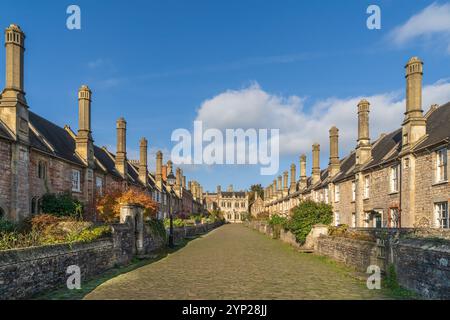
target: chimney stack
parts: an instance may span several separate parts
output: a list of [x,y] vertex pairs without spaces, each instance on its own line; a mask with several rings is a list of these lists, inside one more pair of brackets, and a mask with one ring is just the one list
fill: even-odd
[[405,149],[416,142],[426,134],[426,120],[423,115],[422,104],[422,90],[423,68],[423,62],[417,57],[412,57],[405,66],[406,72],[406,106],[405,119],[402,126],[403,130],[403,148]]
[[296,168],[295,164],[291,164],[290,170],[291,172],[291,178],[290,189],[290,193],[294,193],[296,190]]
[[329,130],[330,146],[330,154],[329,171],[329,175],[330,177],[334,177],[340,171],[339,148],[338,144],[339,134],[339,129],[334,126]]
[[370,103],[364,99],[359,102],[358,107],[358,136],[356,152],[356,165],[361,165],[365,163],[371,159],[371,146],[369,130],[369,121]]
[[117,151],[115,163],[116,169],[122,176],[126,181],[128,172],[127,171],[126,145],[126,122],[124,118],[117,119]]
[[277,197],[278,190],[277,181],[275,178],[273,181],[272,188],[272,192],[273,190],[272,195],[273,199],[276,199]]
[[162,171],[163,155],[161,151],[158,151],[156,155],[156,173],[155,180],[156,178],[156,183],[159,189],[162,189]]
[[79,126],[78,133],[76,139],[76,152],[90,168],[94,166],[94,150],[91,127],[91,95],[92,93],[88,86],[82,85],[78,92]]
[[283,196],[286,196],[288,193],[288,179],[289,175],[288,171],[285,171],[283,174]]
[[186,189],[187,185],[186,187],[186,176],[183,175],[182,180],[182,188],[185,189]]
[[313,158],[312,177],[312,183],[313,185],[319,182],[320,182],[320,156],[320,146],[317,142],[316,144],[313,144],[312,148]]
[[147,159],[148,145],[148,141],[144,138],[143,137],[140,141],[140,149],[139,170],[139,179],[144,186],[147,186],[148,182],[148,163]]
[[28,127],[29,117],[28,108],[25,96],[24,85],[24,62],[25,40],[25,35],[18,25],[12,24],[5,30],[6,76],[5,87],[3,91],[0,95],[0,119],[13,133],[19,142],[29,144],[29,136]]
[[221,194],[221,187],[219,184],[217,187],[217,194]]
[[280,175],[278,176],[277,187],[278,187],[277,192],[277,198],[283,197],[282,196],[283,187],[282,184],[282,176]]
[[299,188],[301,190],[307,187],[307,183],[306,166],[306,155],[304,154],[303,153],[300,157],[300,178],[299,183],[300,181]]

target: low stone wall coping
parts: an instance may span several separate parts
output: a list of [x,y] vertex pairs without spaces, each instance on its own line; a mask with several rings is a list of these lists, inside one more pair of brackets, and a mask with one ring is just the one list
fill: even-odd
[[71,244],[67,243],[40,246],[15,249],[0,251],[0,266],[4,266],[35,260],[45,259],[63,254],[74,252],[87,251],[93,248],[103,247],[108,248],[113,248],[113,243],[112,239],[100,239],[87,243],[79,242]]

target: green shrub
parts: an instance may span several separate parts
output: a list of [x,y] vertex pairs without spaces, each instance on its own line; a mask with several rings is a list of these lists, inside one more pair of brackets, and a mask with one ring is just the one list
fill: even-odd
[[333,216],[332,212],[332,208],[330,205],[323,203],[317,203],[313,201],[308,200],[301,203],[296,207],[292,211],[293,215],[287,224],[287,227],[296,237],[298,243],[303,244],[306,240],[306,238],[309,233],[314,225],[319,224],[324,224],[328,225],[332,222]]
[[75,198],[69,193],[65,193],[61,194],[47,194],[43,196],[41,208],[42,212],[60,217],[65,216],[76,217],[81,218],[83,211],[83,207],[80,201]]
[[149,220],[148,223],[152,231],[158,235],[163,239],[165,240],[167,235],[166,233],[166,229],[163,221],[159,219],[155,219],[153,218]]
[[0,233],[7,233],[17,231],[18,226],[14,223],[6,220],[4,219],[0,219]]
[[288,221],[288,219],[284,217],[280,216],[276,214],[270,218],[268,222],[270,226],[273,226],[278,225],[284,227],[287,225]]
[[84,230],[79,233],[70,234],[67,239],[67,242],[71,243],[80,242],[91,242],[98,239],[111,235],[111,227],[109,226],[99,226],[90,228]]
[[[175,228],[184,227],[186,223],[185,224],[185,220],[177,218],[176,218],[174,219],[173,220],[173,227]],[[165,228],[169,228],[170,226],[170,220],[171,219],[168,218],[164,219],[164,224]]]

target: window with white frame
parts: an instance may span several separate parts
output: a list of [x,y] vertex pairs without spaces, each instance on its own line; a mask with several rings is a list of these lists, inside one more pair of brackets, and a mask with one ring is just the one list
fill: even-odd
[[399,165],[397,165],[390,168],[390,188],[391,192],[398,192],[399,190]]
[[78,170],[73,169],[72,172],[72,191],[76,192],[80,192],[81,190],[81,172]]
[[435,203],[435,208],[436,226],[439,228],[443,228],[447,229],[450,228],[449,214],[448,209],[448,202],[441,202],[439,203]]
[[369,198],[370,194],[370,175],[369,177],[368,175],[364,177],[364,198],[367,199]]
[[340,200],[340,187],[339,185],[335,185],[334,194],[335,192],[335,202],[339,202]]
[[340,214],[339,212],[335,212],[334,217],[335,215],[335,226],[339,226],[340,224]]
[[103,194],[103,179],[100,177],[96,177],[96,189],[98,194],[101,195]]
[[356,201],[356,183],[354,180],[352,183],[352,201]]
[[442,182],[447,180],[447,149],[443,148],[445,149],[438,150],[436,154],[436,182]]

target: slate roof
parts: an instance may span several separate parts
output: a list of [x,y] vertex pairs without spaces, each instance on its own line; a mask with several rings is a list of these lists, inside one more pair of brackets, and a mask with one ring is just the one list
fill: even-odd
[[9,140],[13,140],[13,138],[10,134],[8,130],[4,124],[0,121],[0,137],[5,138]]
[[240,197],[245,197],[246,195],[246,193],[242,191],[234,191],[232,192],[221,192],[222,197],[225,198],[232,198],[233,196]]
[[64,129],[54,124],[30,111],[29,114],[29,122],[45,139],[52,146],[54,150],[51,150],[44,145],[43,145],[42,141],[36,141],[40,139],[32,135],[31,140],[32,146],[40,150],[51,153],[58,157],[83,166],[84,165],[80,158],[75,155],[75,142],[71,135]]
[[427,133],[428,135],[426,139],[417,145],[414,149],[414,151],[419,151],[424,149],[435,145],[441,143],[450,138],[450,102],[447,103],[437,108],[433,111],[429,115],[427,119]]

